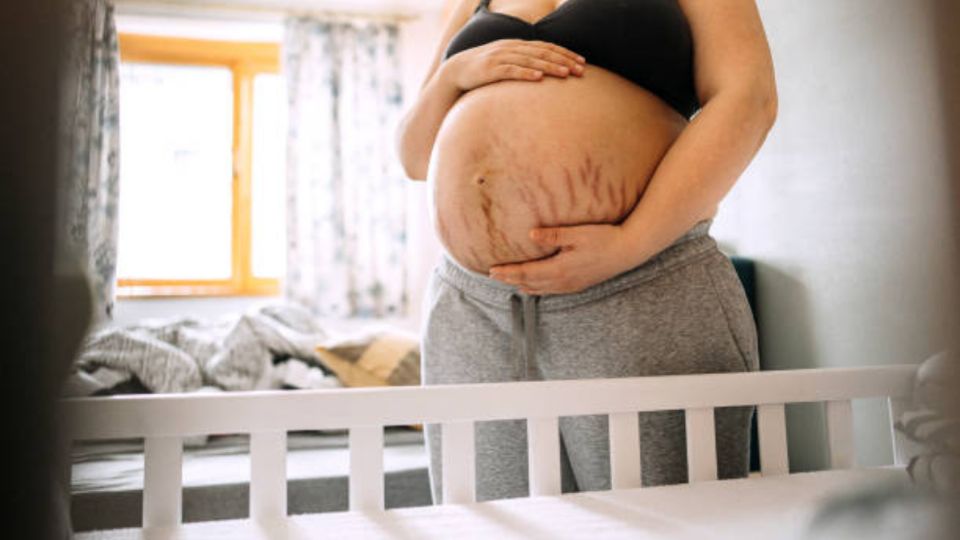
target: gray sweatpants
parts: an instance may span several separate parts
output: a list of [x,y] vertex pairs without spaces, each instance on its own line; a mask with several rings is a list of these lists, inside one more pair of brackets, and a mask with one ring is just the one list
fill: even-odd
[[[425,318],[421,327],[422,381],[424,385],[559,379],[578,379],[744,371],[759,369],[756,331],[745,293],[730,261],[717,248],[707,221],[701,222],[658,255],[639,266],[577,293],[537,296],[520,293],[517,288],[469,270],[445,254],[433,271],[423,303]],[[529,492],[525,419],[475,422],[477,501],[527,496]],[[606,414],[559,418],[561,461],[562,492],[610,489],[609,445]],[[683,411],[639,413],[642,483],[649,486],[687,481],[685,433]],[[715,412],[718,468],[720,478],[743,477],[748,473],[749,428],[753,407],[717,408]],[[429,474],[434,503],[441,503],[441,424],[425,425],[430,460]]]

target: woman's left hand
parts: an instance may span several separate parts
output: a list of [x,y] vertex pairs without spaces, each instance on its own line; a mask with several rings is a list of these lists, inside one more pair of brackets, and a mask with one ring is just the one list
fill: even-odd
[[637,249],[631,246],[622,227],[618,225],[604,224],[590,224],[555,227],[543,227],[531,230],[530,238],[545,246],[559,247],[560,251],[548,257],[528,262],[497,265],[490,268],[490,277],[519,287],[522,293],[538,295],[569,293],[577,292],[608,279],[629,269],[636,264],[634,255]]

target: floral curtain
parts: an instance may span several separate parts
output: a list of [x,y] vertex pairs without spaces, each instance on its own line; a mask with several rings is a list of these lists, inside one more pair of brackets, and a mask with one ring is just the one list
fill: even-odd
[[105,0],[77,0],[70,3],[69,30],[63,93],[64,107],[64,121],[63,140],[67,157],[62,174],[64,196],[61,205],[65,246],[82,265],[93,293],[95,321],[111,318],[114,298],[117,240],[117,207],[119,191],[119,54],[113,6]]
[[308,307],[321,316],[354,317],[404,316],[409,308],[406,284],[405,180],[393,147],[393,135],[401,114],[401,85],[398,54],[398,28],[395,23],[357,19],[323,20],[311,17],[294,17],[285,22],[284,63],[288,89],[287,208],[288,259],[285,292],[289,299]]

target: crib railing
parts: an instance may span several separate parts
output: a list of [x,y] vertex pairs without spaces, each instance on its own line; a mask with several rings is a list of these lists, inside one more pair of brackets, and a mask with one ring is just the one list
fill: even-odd
[[[559,416],[608,414],[612,488],[617,489],[641,487],[638,411],[685,410],[689,482],[717,480],[714,416],[715,407],[757,405],[761,475],[788,474],[786,403],[825,402],[831,469],[856,467],[851,399],[886,398],[894,420],[911,394],[915,365],[649,377],[351,389],[120,396],[63,400],[73,440],[87,440],[144,437],[143,527],[171,527],[181,523],[182,447],[183,437],[215,433],[250,433],[250,518],[262,521],[286,517],[286,433],[293,430],[349,428],[349,510],[384,510],[383,426],[422,423],[442,423],[443,499],[446,505],[475,501],[474,421],[526,418],[531,496],[560,494]],[[896,437],[892,438],[897,463],[902,463]]]

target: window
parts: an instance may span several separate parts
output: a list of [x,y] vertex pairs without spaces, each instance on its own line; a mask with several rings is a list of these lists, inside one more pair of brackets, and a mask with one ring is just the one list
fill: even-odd
[[270,295],[279,293],[279,280],[284,271],[285,97],[284,82],[279,72],[279,45],[275,43],[248,43],[120,34],[120,126],[121,138],[118,268],[118,293],[122,296],[211,295]]

